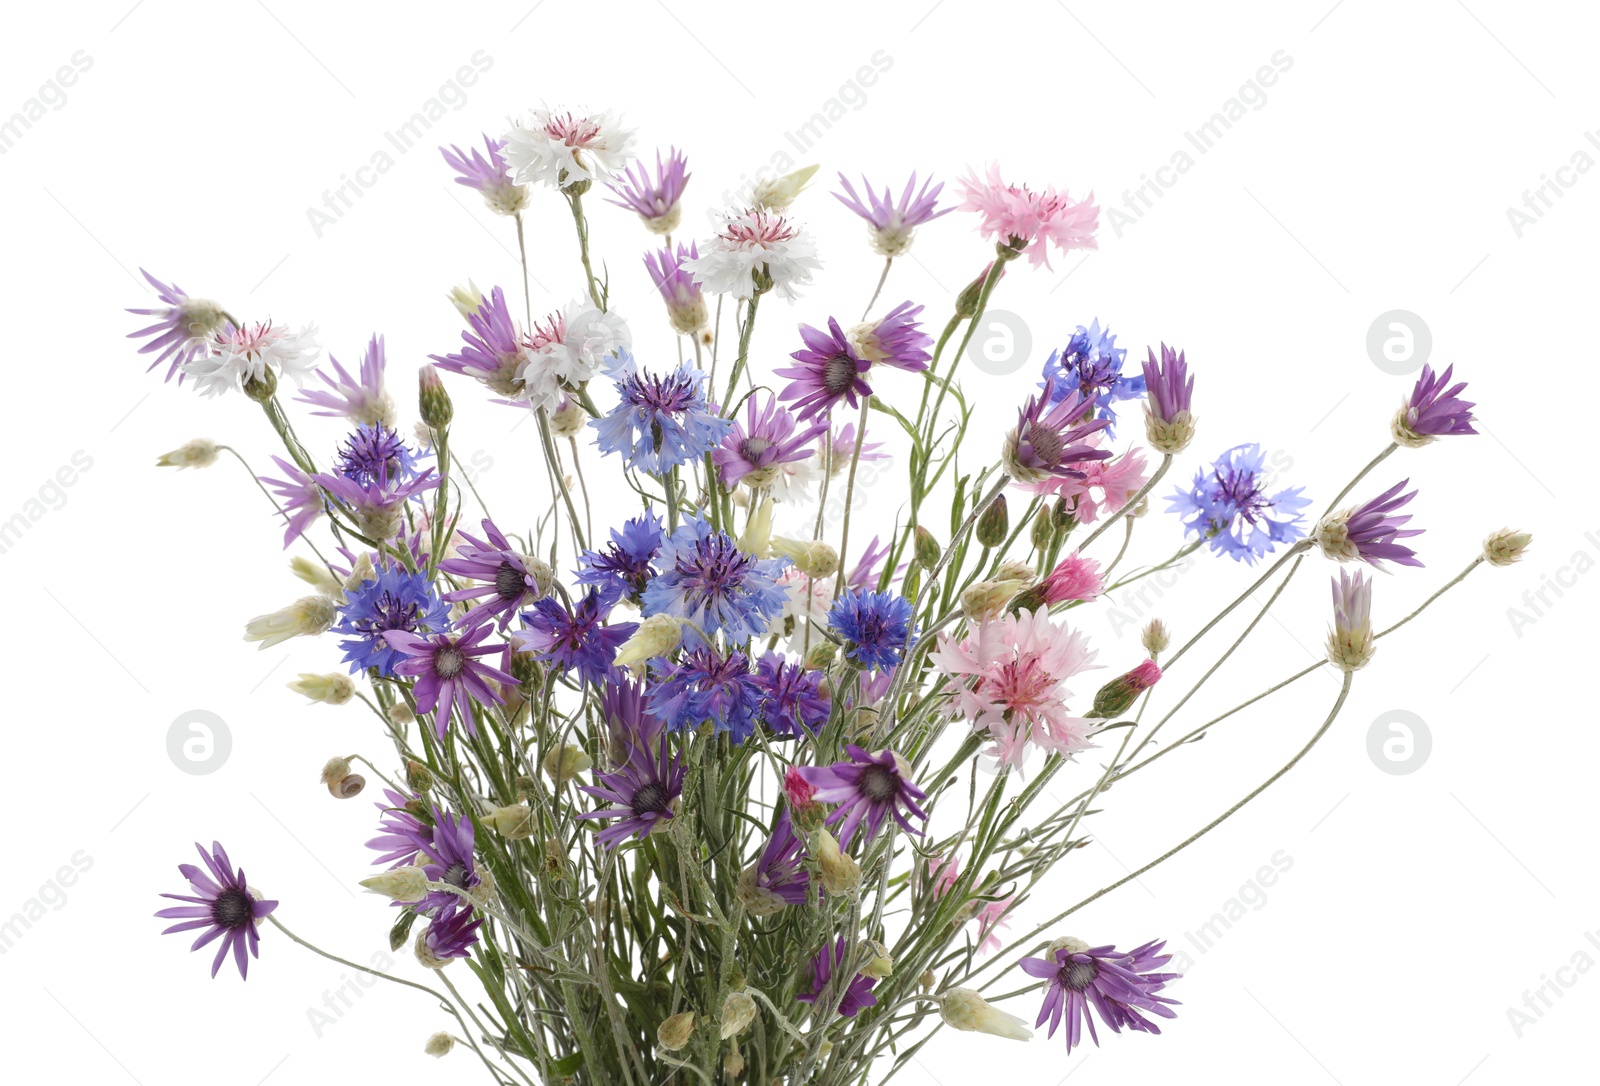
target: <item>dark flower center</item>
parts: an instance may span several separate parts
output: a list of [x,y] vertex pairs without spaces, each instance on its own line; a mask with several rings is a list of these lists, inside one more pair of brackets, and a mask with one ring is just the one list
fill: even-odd
[[450,679],[456,677],[466,668],[466,657],[459,649],[448,645],[438,649],[434,654],[433,663],[435,673],[442,679]]
[[831,395],[840,395],[852,387],[857,375],[857,368],[855,362],[847,356],[837,355],[828,359],[823,365],[822,374],[823,385]]
[[387,643],[382,636],[385,631],[392,630],[415,632],[419,626],[420,606],[414,602],[399,598],[386,590],[373,605],[373,616],[356,622],[356,627],[366,633],[376,646],[387,647]]
[[211,909],[212,920],[219,926],[231,930],[235,930],[245,927],[253,918],[253,911],[251,899],[244,891],[236,888],[227,888],[212,902]]
[[1054,466],[1060,463],[1064,447],[1060,434],[1052,428],[1035,423],[1030,423],[1025,437],[1035,456],[1046,465]]
[[667,811],[668,791],[663,783],[652,781],[641,786],[634,794],[631,806],[635,814],[655,813],[659,814]]
[[513,600],[519,598],[524,592],[525,584],[523,571],[508,560],[502,563],[495,575],[495,587],[500,600]]
[[864,768],[859,777],[858,786],[861,793],[874,803],[884,803],[896,794],[897,790],[895,773],[880,765],[874,764]]
[[466,865],[462,862],[455,862],[447,869],[440,880],[459,889],[464,890],[468,888],[468,871]]
[[1085,962],[1071,960],[1060,970],[1060,980],[1065,987],[1074,991],[1082,991],[1090,986],[1098,975],[1098,967],[1093,961]]

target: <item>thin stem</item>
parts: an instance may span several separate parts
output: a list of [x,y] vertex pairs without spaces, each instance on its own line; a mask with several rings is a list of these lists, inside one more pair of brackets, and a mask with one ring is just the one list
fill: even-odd
[[881,294],[894,259],[889,256],[886,260],[875,290],[864,311],[861,319],[864,323]]
[[1301,540],[1292,546],[1248,588],[1214,617],[1173,655],[1166,665],[1168,669],[1213,628],[1276,573],[1288,560],[1302,554],[1312,545],[1309,540]]
[[[1133,508],[1153,489],[1169,469],[1173,459],[1172,454],[1166,454],[1158,468],[1140,490],[1121,507],[1118,512]],[[1076,549],[1080,554],[1115,522],[1115,517],[1107,517],[1102,524],[1088,535]]]
[[1350,481],[1329,504],[1323,515],[1325,517],[1337,507],[1340,501],[1350,493],[1361,480],[1397,449],[1398,445],[1391,443],[1359,472]]
[[852,508],[858,465],[863,445],[871,393],[867,393],[862,399],[854,446],[849,466],[842,517],[841,538],[838,553],[838,568],[835,581],[833,596],[836,600],[842,589],[846,574],[846,554],[848,542]]

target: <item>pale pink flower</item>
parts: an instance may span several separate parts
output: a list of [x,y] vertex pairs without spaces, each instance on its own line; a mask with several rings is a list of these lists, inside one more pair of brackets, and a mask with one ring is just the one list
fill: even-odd
[[1104,580],[1097,561],[1075,552],[1060,562],[1038,586],[1044,602],[1051,605],[1071,601],[1091,600],[1101,595],[1104,589]]
[[1095,231],[1098,225],[1098,208],[1093,202],[1093,194],[1081,201],[1074,201],[1066,194],[1048,186],[1041,194],[1024,186],[1008,185],[1001,178],[998,165],[990,164],[986,180],[980,180],[974,171],[956,182],[964,200],[959,209],[978,212],[982,217],[980,231],[999,245],[1026,252],[1031,264],[1049,267],[1048,244],[1052,244],[1063,254],[1078,249],[1096,249]]
[[929,858],[927,862],[928,874],[931,881],[930,889],[935,898],[944,897],[954,886],[960,877],[961,861],[959,854],[948,859],[936,855]]
[[1045,608],[983,621],[975,632],[958,642],[951,635],[943,635],[931,657],[937,669],[952,679],[947,688],[957,711],[966,717],[975,732],[987,732],[994,744],[986,751],[1003,767],[1019,767],[1035,745],[1066,757],[1090,747],[1091,722],[1071,714],[1066,704],[1072,693],[1065,685],[1069,678],[1090,668],[1095,655],[1082,633],[1052,622]]
[[522,119],[513,122],[513,128],[504,135],[504,157],[516,173],[515,180],[523,185],[538,182],[562,189],[584,181],[606,180],[621,172],[633,158],[634,133],[622,127],[609,111],[587,115],[534,108]]
[[1115,514],[1144,486],[1148,479],[1143,449],[1133,448],[1114,460],[1084,461],[1069,465],[1083,473],[1083,477],[1052,478],[1034,486],[1034,493],[1059,496],[1066,500],[1073,515],[1080,524],[1094,524],[1102,511]]
[[1008,898],[986,904],[976,915],[979,925],[980,953],[992,953],[999,950],[1003,944],[997,933],[1000,929],[1009,928],[1009,920],[1005,918],[1015,899]]

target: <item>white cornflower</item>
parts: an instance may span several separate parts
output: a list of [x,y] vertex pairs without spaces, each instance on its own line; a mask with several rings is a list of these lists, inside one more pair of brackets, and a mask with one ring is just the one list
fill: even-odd
[[730,215],[720,233],[699,249],[700,255],[682,263],[705,290],[744,299],[772,290],[791,302],[797,297],[794,287],[810,285],[812,272],[821,268],[812,239],[798,227],[776,212],[755,208]]
[[631,350],[631,334],[626,323],[620,316],[603,311],[589,302],[576,299],[535,329],[527,339],[523,360],[515,375],[522,385],[521,395],[531,406],[553,412],[558,410],[564,398],[563,383],[577,385],[592,379],[608,368],[610,361]]
[[578,115],[570,112],[556,113],[544,108],[533,108],[504,135],[504,157],[515,172],[515,180],[523,185],[539,181],[562,190],[583,181],[605,180],[624,169],[633,157],[634,136],[631,130],[623,128],[610,111],[589,115]]
[[245,327],[228,326],[209,339],[207,353],[192,359],[183,366],[184,372],[194,378],[198,391],[207,396],[216,396],[233,389],[242,389],[247,382],[263,380],[271,369],[288,376],[300,387],[313,372],[320,349],[315,341],[316,328],[310,324],[297,333],[269,321]]

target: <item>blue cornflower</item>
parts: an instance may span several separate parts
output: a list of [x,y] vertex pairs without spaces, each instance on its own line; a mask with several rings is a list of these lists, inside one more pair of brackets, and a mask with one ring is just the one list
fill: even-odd
[[760,559],[739,550],[734,540],[702,519],[691,517],[668,538],[657,555],[656,564],[663,572],[648,583],[641,600],[642,615],[648,616],[664,613],[693,622],[707,637],[721,631],[730,642],[742,642],[764,633],[781,614],[788,596],[777,580],[790,561],[786,558]]
[[422,454],[411,450],[396,430],[378,423],[361,426],[351,434],[336,455],[338,474],[367,488],[382,478],[393,484],[408,481],[417,475]]
[[540,660],[558,665],[563,671],[577,669],[582,679],[597,685],[605,681],[610,673],[618,647],[638,628],[636,623],[626,622],[607,625],[604,620],[621,595],[614,587],[591,588],[571,610],[554,598],[547,596],[535,602],[533,609],[522,614],[526,629],[512,637],[518,648],[533,652]]
[[760,714],[762,719],[774,733],[788,737],[797,737],[814,734],[826,723],[830,714],[830,700],[822,688],[822,673],[805,670],[801,665],[776,652],[767,652],[758,661],[758,680],[762,695]]
[[647,513],[626,521],[622,528],[610,530],[611,542],[601,549],[584,551],[579,560],[580,568],[575,575],[577,583],[593,586],[615,586],[621,594],[638,603],[648,582],[658,574],[654,561],[663,541],[663,524],[659,517]]
[[704,386],[705,373],[685,363],[663,377],[638,372],[632,356],[623,351],[613,372],[620,399],[618,405],[605,415],[589,422],[598,432],[597,444],[603,453],[621,452],[628,466],[658,476],[704,455],[720,442],[734,424],[710,410]]
[[353,673],[376,667],[382,676],[393,677],[395,665],[407,657],[385,639],[384,634],[395,631],[421,635],[446,631],[450,625],[448,609],[425,574],[408,572],[398,566],[389,565],[379,570],[375,580],[367,580],[357,587],[345,589],[346,603],[341,607],[339,619],[330,629],[346,636],[339,644]]
[[897,665],[915,637],[912,602],[894,593],[851,589],[836,598],[828,616],[828,627],[845,641],[845,655],[863,668],[887,669]]
[[1265,492],[1265,453],[1258,443],[1239,445],[1224,452],[1210,468],[1200,468],[1190,489],[1180,489],[1168,497],[1170,511],[1180,514],[1186,530],[1208,540],[1212,550],[1249,563],[1272,551],[1274,543],[1295,541],[1305,536],[1305,529],[1300,526],[1301,510],[1312,503],[1298,487],[1284,489],[1269,497]]
[[1124,377],[1121,372],[1127,350],[1115,346],[1115,336],[1107,329],[1102,330],[1095,319],[1088,328],[1079,325],[1066,347],[1052,353],[1044,366],[1043,375],[1046,382],[1056,379],[1051,394],[1053,403],[1077,391],[1082,401],[1094,404],[1096,418],[1113,421],[1116,417],[1115,402],[1144,396],[1146,389],[1145,376]]
[[725,658],[709,647],[702,645],[684,653],[680,661],[660,674],[647,696],[650,710],[673,730],[685,730],[709,722],[720,732],[728,732],[735,743],[743,743],[754,731],[762,700],[762,687],[750,667],[749,656],[735,649]]

